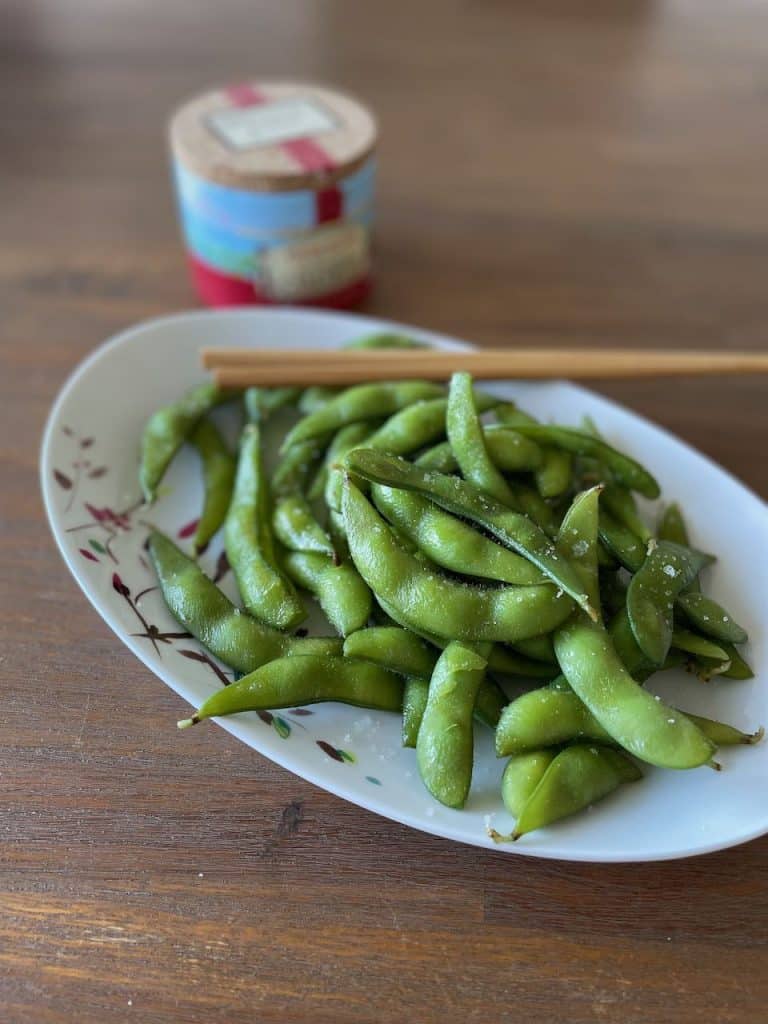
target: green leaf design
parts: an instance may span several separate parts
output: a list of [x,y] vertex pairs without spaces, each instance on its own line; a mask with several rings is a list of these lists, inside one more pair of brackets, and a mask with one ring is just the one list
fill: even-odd
[[291,733],[291,726],[287,721],[279,716],[275,715],[272,720],[272,724],[275,730],[281,738],[288,739]]
[[380,786],[382,785],[381,780],[375,777],[369,775],[365,777],[367,781],[375,785]]
[[104,546],[97,540],[91,539],[89,542],[91,548],[101,554],[106,554],[106,550]]
[[338,747],[338,753],[345,762],[351,763],[355,763],[356,759],[355,755],[350,752],[344,750]]

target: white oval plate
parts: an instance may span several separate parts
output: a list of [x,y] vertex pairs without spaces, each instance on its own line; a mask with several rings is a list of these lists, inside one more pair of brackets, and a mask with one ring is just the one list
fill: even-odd
[[[166,476],[158,504],[150,510],[138,506],[137,457],[140,432],[148,415],[203,379],[197,352],[204,344],[334,348],[367,332],[401,330],[443,348],[463,347],[457,340],[398,324],[324,311],[248,310],[186,313],[141,324],[102,345],[80,366],[65,385],[48,419],[41,455],[42,490],[52,529],[65,561],[92,604],[118,636],[163,681],[195,707],[220,685],[221,666],[206,658],[195,640],[172,635],[180,630],[162,603],[143,551],[148,518],[189,550],[188,527],[200,506],[201,490],[194,454],[183,449]],[[584,814],[501,847],[487,837],[488,824],[505,833],[513,825],[498,796],[502,763],[494,757],[490,731],[478,728],[475,777],[465,810],[446,809],[429,798],[418,777],[414,751],[400,747],[400,717],[329,704],[267,714],[246,713],[219,723],[254,749],[315,784],[379,814],[438,836],[517,854],[582,861],[642,861],[682,857],[731,846],[768,832],[768,744],[721,751],[722,773],[702,768],[687,773],[649,769],[643,782],[622,789]],[[745,653],[758,672],[755,680],[699,682],[681,673],[665,673],[657,689],[682,707],[750,729],[766,721],[767,637],[760,620],[768,578],[768,515],[762,502],[721,468],[656,426],[592,393],[568,383],[517,383],[498,387],[540,418],[575,424],[589,413],[608,437],[646,464],[659,478],[665,499],[682,502],[697,546],[720,555],[706,585],[749,630],[752,642]],[[221,547],[218,538],[202,558],[203,567],[214,576]],[[183,744],[185,737],[168,721],[168,741]],[[233,598],[231,571],[220,582]]]

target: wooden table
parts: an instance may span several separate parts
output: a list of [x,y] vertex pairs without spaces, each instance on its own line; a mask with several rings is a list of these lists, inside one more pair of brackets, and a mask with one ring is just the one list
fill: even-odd
[[[19,0],[6,5],[0,102],[3,227],[0,235],[2,478],[0,649],[3,700],[0,718],[0,1018],[7,1024],[341,1022],[519,1021],[732,1022],[764,1020],[768,989],[768,839],[700,860],[643,866],[589,866],[511,858],[420,835],[343,803],[264,760],[217,728],[195,730],[180,747],[172,724],[184,708],[109,632],[69,577],[45,526],[36,477],[39,438],[50,401],[75,364],[105,337],[135,321],[193,305],[179,247],[163,143],[164,120],[178,100],[210,83],[245,76],[286,74],[336,82],[368,100],[382,118],[377,290],[367,309],[487,343],[764,346],[768,321],[768,9],[750,2],[496,3],[223,2],[219,3]],[[601,389],[692,441],[765,497],[765,380],[735,379],[604,385]]]

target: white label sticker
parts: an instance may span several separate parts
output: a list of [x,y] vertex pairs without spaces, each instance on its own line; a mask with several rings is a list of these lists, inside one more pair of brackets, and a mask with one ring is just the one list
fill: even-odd
[[282,302],[289,302],[318,297],[344,287],[365,275],[369,269],[369,246],[367,230],[359,224],[347,223],[317,228],[296,241],[268,250],[261,254],[259,283],[269,297]]
[[314,101],[298,97],[244,107],[229,108],[210,114],[207,119],[209,125],[216,135],[230,147],[237,150],[267,146],[295,139],[322,134],[335,129],[338,123],[331,113]]

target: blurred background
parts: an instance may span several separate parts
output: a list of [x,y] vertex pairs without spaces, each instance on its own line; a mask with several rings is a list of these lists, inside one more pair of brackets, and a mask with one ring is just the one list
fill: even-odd
[[[13,352],[34,385],[44,361],[63,378],[76,359],[114,330],[138,319],[196,304],[183,264],[168,170],[165,134],[168,115],[179,102],[211,85],[249,77],[297,77],[336,85],[359,96],[379,117],[381,130],[374,294],[366,309],[486,343],[762,346],[767,316],[768,178],[768,5],[750,0],[624,0],[620,2],[414,2],[362,3],[355,0],[219,0],[7,0],[3,5],[0,162],[3,232],[0,267],[5,327],[12,338],[34,338],[36,345]],[[677,427],[668,402],[682,387],[691,398],[688,415],[711,417],[712,382],[659,383],[660,402],[649,395],[655,385],[611,385],[603,388]],[[759,385],[733,380],[747,408],[759,401]],[[709,446],[727,463],[714,435]]]

